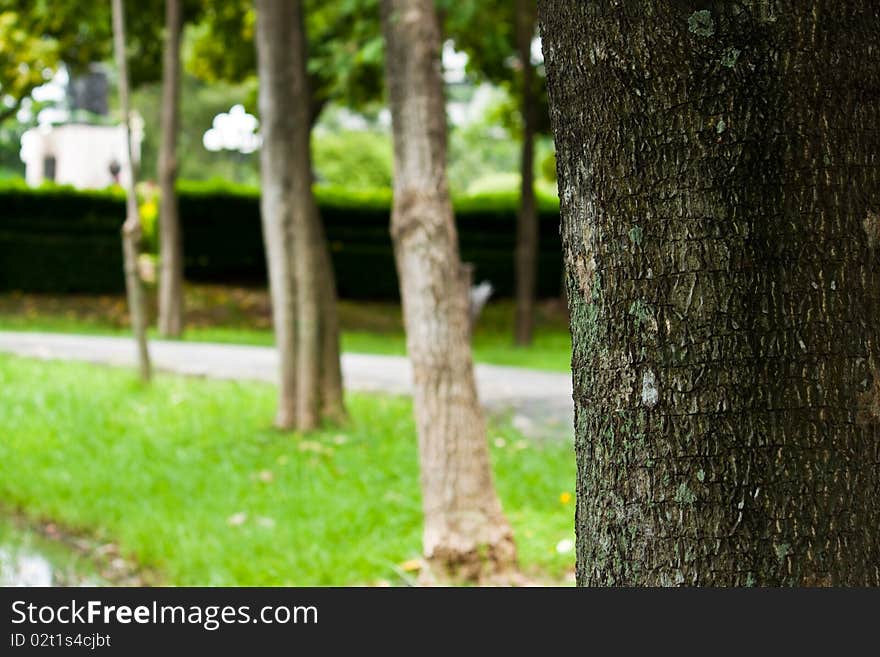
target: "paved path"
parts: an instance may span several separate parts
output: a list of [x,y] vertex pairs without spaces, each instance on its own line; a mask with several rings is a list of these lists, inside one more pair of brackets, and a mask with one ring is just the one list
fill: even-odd
[[[536,438],[570,436],[573,432],[573,407],[570,375],[511,367],[477,364],[476,375],[481,401],[493,415],[510,415],[514,425],[525,434]],[[214,378],[276,382],[277,356],[275,348],[267,347],[209,343],[150,340],[150,349],[154,366],[163,371]],[[112,365],[135,366],[135,350],[132,338],[49,333],[0,331],[0,351],[45,359],[79,360]],[[346,387],[351,390],[411,394],[412,378],[410,365],[406,357],[347,353],[342,356],[343,375]]]

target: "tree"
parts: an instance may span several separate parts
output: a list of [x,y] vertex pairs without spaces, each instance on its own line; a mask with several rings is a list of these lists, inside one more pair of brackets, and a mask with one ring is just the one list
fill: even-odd
[[138,258],[141,229],[139,210],[135,187],[135,170],[132,152],[129,105],[129,84],[126,48],[124,9],[123,0],[113,0],[112,5],[113,43],[119,78],[118,83],[120,107],[126,132],[126,156],[129,174],[126,184],[126,204],[127,216],[122,228],[124,266],[130,316],[137,347],[140,376],[145,382],[151,378],[151,366],[146,335],[146,306],[138,266]]
[[180,49],[183,24],[182,0],[166,0],[166,29],[162,79],[161,140],[158,169],[158,175],[161,195],[160,216],[159,330],[161,335],[168,337],[179,337],[183,331],[184,321],[183,276],[183,248],[176,190],[177,166],[176,150],[180,107]]
[[298,0],[257,0],[256,32],[257,62],[260,82],[259,101],[263,141],[261,153],[262,217],[267,255],[276,339],[280,360],[279,402],[276,423],[280,428],[315,429],[323,418],[338,420],[344,416],[335,285],[330,257],[311,186],[310,115],[310,93],[306,71],[306,44],[302,2]]
[[[314,429],[322,419],[343,420],[344,414],[335,279],[323,228],[311,190],[311,160],[309,132],[328,99],[333,96],[355,98],[379,86],[376,43],[355,19],[364,7],[375,6],[376,0],[347,0],[337,3],[305,3],[310,10],[305,17],[302,1],[286,8],[278,2],[257,2],[255,13],[250,2],[206,2],[205,17],[198,26],[190,67],[206,78],[243,79],[256,67],[260,78],[259,107],[263,129],[261,164],[263,180],[262,209],[276,337],[281,363],[279,407],[275,423],[282,428]],[[217,43],[247,44],[253,38],[257,43],[255,64],[250,53],[239,47],[217,49]],[[310,48],[305,37],[305,18],[317,33],[317,45]],[[296,91],[290,88],[291,80],[296,82]],[[216,35],[230,36],[218,41]]]
[[[377,0],[339,0],[331,3],[320,0],[305,0],[306,32],[312,36],[308,44],[308,71],[310,93],[310,120],[313,126],[328,102],[335,101],[350,107],[361,107],[381,98],[383,63],[381,34],[378,22]],[[256,70],[255,50],[253,42],[256,31],[253,0],[205,0],[203,15],[195,27],[187,67],[192,74],[203,80],[238,82],[253,76]]]
[[448,28],[457,45],[469,54],[468,69],[479,77],[504,86],[517,98],[517,108],[512,110],[519,120],[511,120],[513,130],[519,131],[521,139],[520,176],[520,206],[517,219],[517,240],[514,261],[516,286],[515,291],[516,306],[514,328],[514,342],[519,345],[531,345],[534,331],[539,239],[538,216],[534,184],[535,139],[537,134],[548,130],[545,91],[543,81],[531,59],[531,49],[536,27],[535,3],[529,0],[467,0],[454,3],[447,15]]
[[572,331],[577,462],[577,577],[579,585],[880,585],[880,467],[880,389],[877,311],[880,294],[876,248],[880,242],[880,102],[879,7],[868,2],[791,3],[782,8],[763,0],[717,3],[593,2],[542,0],[539,8],[557,154]]
[[[48,0],[0,0],[0,123],[14,116],[24,100],[29,97],[34,88],[45,83],[62,63],[74,74],[89,64],[112,56],[113,39],[109,3],[61,3]],[[136,86],[157,76],[161,53],[160,40],[157,34],[159,0],[141,0],[137,10],[126,17],[126,47],[129,57],[130,83]]]
[[383,0],[381,5],[395,157],[394,197],[391,228],[403,304],[408,350],[414,372],[414,399],[419,443],[424,514],[423,542],[426,559],[442,574],[475,579],[511,568],[516,559],[512,533],[494,489],[485,432],[485,420],[477,396],[469,339],[468,276],[460,260],[456,230],[446,177],[446,121],[440,65],[440,29],[432,0]]
[[538,218],[534,185],[534,147],[537,119],[537,104],[534,68],[531,62],[531,46],[535,31],[535,3],[530,0],[516,0],[515,11],[517,54],[522,76],[522,96],[521,101],[522,131],[521,180],[520,206],[517,225],[516,265],[516,287],[515,342],[519,345],[528,345],[532,343],[534,328],[537,268],[538,256]]
[[5,8],[0,14],[0,92],[0,123],[14,116],[19,109],[24,98],[28,97],[34,88],[46,82],[44,71],[57,65],[57,49],[54,41],[41,38],[31,32],[28,25],[22,25],[21,15],[16,11],[9,10]]
[[30,96],[33,89],[47,82],[59,65],[63,62],[75,70],[108,54],[111,41],[110,20],[106,7],[63,5],[42,0],[0,0],[0,123],[15,116],[23,101]]

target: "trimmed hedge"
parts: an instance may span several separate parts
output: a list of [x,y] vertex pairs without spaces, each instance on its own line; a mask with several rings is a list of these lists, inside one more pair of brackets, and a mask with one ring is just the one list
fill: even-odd
[[124,290],[121,235],[120,230],[125,212],[124,195],[112,192],[78,192],[61,187],[30,189],[23,185],[5,184],[0,190],[0,290],[65,293],[71,292],[114,293]]
[[[124,198],[119,192],[79,192],[62,188],[32,190],[18,186],[0,187],[0,289],[55,292],[112,292],[124,289],[119,230],[124,215]],[[266,284],[266,275],[258,190],[230,185],[181,182],[179,200],[183,232],[186,279],[197,282]],[[397,299],[398,287],[389,229],[390,191],[353,192],[319,186],[316,193],[335,267],[339,293],[342,298]],[[514,288],[513,265],[517,198],[513,195],[457,199],[456,215],[463,261],[475,263],[475,281],[491,280],[498,296],[511,296]],[[561,279],[561,257],[558,203],[544,198],[540,213],[539,296],[558,296]]]

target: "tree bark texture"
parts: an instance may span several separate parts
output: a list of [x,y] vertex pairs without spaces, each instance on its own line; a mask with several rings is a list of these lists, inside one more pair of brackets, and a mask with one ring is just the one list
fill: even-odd
[[518,215],[515,272],[516,282],[515,343],[523,347],[532,343],[534,329],[539,230],[534,184],[534,146],[537,117],[537,101],[535,73],[531,60],[531,45],[535,30],[535,0],[516,0],[516,39],[518,56],[522,70],[522,90],[521,107],[522,123],[521,184],[520,206]]
[[161,137],[158,168],[161,201],[160,216],[159,333],[165,337],[181,337],[184,325],[183,272],[183,249],[176,190],[177,164],[176,148],[178,131],[180,98],[180,47],[182,28],[182,11],[181,0],[166,0],[166,41],[163,56],[163,68],[161,122]]
[[880,4],[851,1],[782,3],[754,0],[737,3],[541,0],[540,15],[558,161],[572,334],[578,472],[577,577],[579,585],[880,585],[880,387],[878,342],[880,205]]
[[306,431],[317,428],[323,419],[338,421],[344,418],[335,286],[332,266],[311,184],[312,172],[310,146],[310,94],[306,72],[306,46],[302,2],[298,0],[257,0],[257,46],[260,83],[259,100],[263,139],[261,152],[262,190],[261,206],[268,264],[276,342],[280,357],[279,402],[276,425]]
[[122,228],[123,261],[129,310],[137,350],[140,376],[143,381],[149,381],[151,377],[151,365],[146,335],[147,319],[146,303],[138,267],[139,245],[142,231],[135,184],[136,170],[132,151],[130,121],[129,82],[125,46],[124,7],[123,0],[112,0],[112,13],[114,51],[119,78],[118,83],[120,106],[124,121],[126,136],[126,155],[129,173],[126,188],[126,208],[127,216]]
[[483,412],[477,397],[469,339],[468,294],[465,270],[460,260],[457,237],[446,177],[446,119],[440,65],[440,31],[432,0],[383,0],[381,7],[386,47],[386,66],[393,126],[395,169],[391,230],[400,283],[408,350],[414,373],[414,398],[419,444],[424,514],[424,550],[427,559],[441,575],[474,579],[509,569],[515,562],[515,550],[510,529],[493,486]]

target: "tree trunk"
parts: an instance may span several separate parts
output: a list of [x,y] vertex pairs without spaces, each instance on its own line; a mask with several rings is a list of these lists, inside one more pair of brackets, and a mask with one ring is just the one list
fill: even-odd
[[279,428],[294,428],[297,423],[297,372],[296,289],[293,262],[294,217],[290,188],[293,176],[291,146],[294,141],[295,121],[290,108],[297,103],[292,94],[293,89],[290,48],[290,33],[293,20],[291,3],[274,0],[257,0],[257,41],[259,92],[258,100],[263,140],[261,151],[261,212],[269,278],[276,346],[279,354],[279,400],[275,423]]
[[382,0],[382,20],[386,43],[386,64],[392,114],[395,162],[394,199],[391,227],[402,298],[408,350],[414,373],[414,399],[419,443],[424,514],[424,549],[427,560],[442,574],[473,579],[508,569],[515,563],[515,550],[510,527],[504,516],[492,482],[484,416],[477,397],[469,340],[468,295],[446,178],[446,121],[440,69],[440,32],[432,0]]
[[515,268],[516,290],[515,343],[521,346],[531,345],[534,327],[539,231],[534,185],[534,146],[537,104],[534,68],[531,62],[531,45],[535,29],[535,4],[533,0],[516,0],[516,37],[519,61],[522,67],[522,85],[521,112],[523,124],[521,164],[521,195],[517,226],[517,239]]
[[877,246],[880,242],[880,48],[880,8],[869,2],[772,3],[756,0],[730,4],[632,0],[619,3],[542,0],[540,7],[553,127],[557,146],[572,333],[578,471],[577,576],[579,585],[880,585],[880,403]]
[[126,156],[129,173],[126,186],[126,208],[127,216],[122,228],[122,240],[124,268],[129,311],[137,349],[140,376],[143,381],[149,381],[151,377],[151,366],[146,334],[147,319],[146,306],[138,265],[139,245],[142,230],[135,185],[136,173],[131,141],[128,72],[125,48],[124,9],[123,0],[112,0],[112,14],[114,49],[119,78],[118,82],[120,106],[124,122],[126,137]]
[[183,266],[182,237],[179,221],[178,204],[175,186],[177,173],[176,147],[179,121],[180,87],[180,46],[182,27],[182,17],[181,0],[166,0],[166,41],[164,53],[161,122],[161,138],[158,171],[161,198],[160,213],[160,265],[159,288],[159,333],[165,337],[180,337],[183,330]]
[[290,145],[291,165],[291,193],[294,222],[293,254],[297,293],[298,428],[307,431],[317,428],[320,423],[321,366],[322,362],[321,318],[321,283],[317,269],[321,260],[320,251],[324,244],[319,241],[318,212],[312,189],[312,168],[310,146],[311,105],[306,66],[307,52],[302,0],[278,0],[289,5],[293,20],[286,23],[290,35],[289,40],[288,65],[291,71],[290,102],[286,103],[286,109],[293,117],[292,141]]
[[306,70],[306,44],[301,0],[257,0],[257,46],[260,83],[259,100],[263,139],[261,154],[262,182],[262,212],[277,346],[280,358],[280,376],[279,407],[275,422],[280,428],[316,429],[324,418],[336,421],[344,418],[335,286],[329,254],[312,189],[312,171],[310,147],[310,95]]
[[345,421],[347,415],[344,403],[340,353],[340,332],[337,308],[337,291],[335,281],[335,274],[323,227],[315,207],[315,221],[319,232],[317,240],[319,245],[318,281],[321,286],[319,299],[321,304],[321,348],[322,352],[320,393],[321,405],[320,411],[323,418],[331,422],[338,423]]

